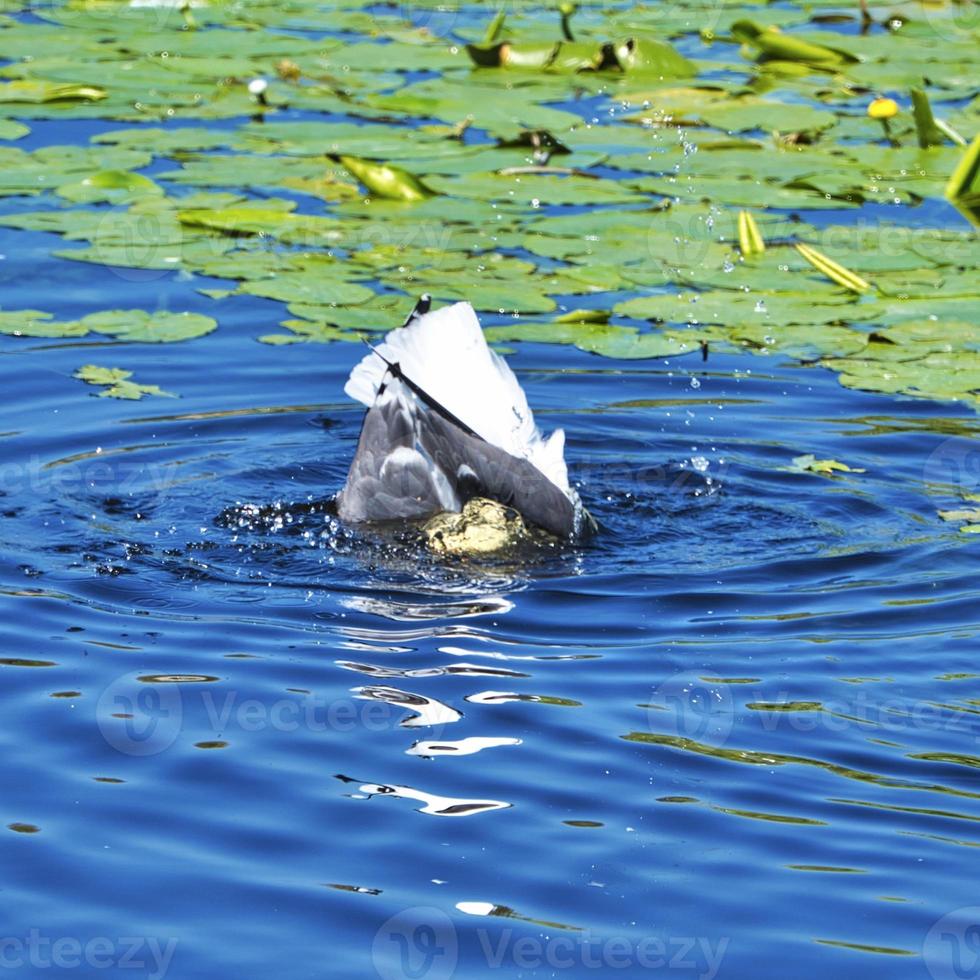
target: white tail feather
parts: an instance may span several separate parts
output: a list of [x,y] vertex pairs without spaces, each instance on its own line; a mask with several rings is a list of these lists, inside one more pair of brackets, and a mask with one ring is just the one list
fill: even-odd
[[[488,347],[475,312],[469,303],[458,303],[421,316],[408,326],[391,331],[376,349],[387,361],[398,364],[406,376],[445,408],[490,443],[518,457],[525,458],[571,498],[564,457],[564,432],[557,429],[547,440],[541,437],[521,386],[505,361]],[[344,392],[369,407],[373,404],[387,369],[385,362],[372,351],[353,369]]]

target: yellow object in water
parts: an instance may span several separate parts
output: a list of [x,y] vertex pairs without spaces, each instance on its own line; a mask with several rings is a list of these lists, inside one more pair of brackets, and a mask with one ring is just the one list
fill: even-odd
[[899,111],[899,106],[895,101],[889,98],[880,97],[875,99],[867,106],[867,113],[869,117],[873,119],[886,120],[894,117]]
[[467,502],[460,513],[440,513],[428,520],[423,527],[430,549],[440,553],[458,555],[490,554],[513,547],[529,540],[530,535],[520,513],[493,500],[475,497]]

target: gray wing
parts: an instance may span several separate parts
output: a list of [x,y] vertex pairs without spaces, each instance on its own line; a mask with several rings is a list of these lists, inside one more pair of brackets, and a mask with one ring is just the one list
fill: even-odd
[[571,536],[575,530],[575,508],[568,496],[531,463],[466,432],[434,411],[420,413],[420,441],[436,466],[445,473],[458,497],[462,500],[475,496],[489,497],[519,511],[526,521],[562,537]]
[[424,403],[396,379],[391,379],[365,417],[355,455],[344,487],[337,499],[339,517],[351,522],[422,518],[444,511],[459,511],[464,500],[483,495],[518,510],[527,522],[563,537],[575,534],[575,507],[566,495],[529,461],[512,455],[473,434]]
[[418,444],[416,434],[417,407],[413,396],[380,399],[366,412],[354,458],[344,488],[337,497],[338,513],[343,520],[356,522],[422,518],[447,509],[458,509],[459,501],[447,496],[447,484],[444,476],[437,472]]

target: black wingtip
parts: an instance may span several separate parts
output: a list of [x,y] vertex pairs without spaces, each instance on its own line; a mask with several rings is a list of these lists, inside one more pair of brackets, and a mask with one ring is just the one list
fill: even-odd
[[404,322],[403,327],[408,327],[418,319],[430,311],[432,299],[430,294],[423,293]]

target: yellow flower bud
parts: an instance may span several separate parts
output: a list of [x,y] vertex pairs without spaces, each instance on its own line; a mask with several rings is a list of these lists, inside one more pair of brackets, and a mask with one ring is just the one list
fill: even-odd
[[873,119],[886,120],[895,116],[899,110],[898,104],[892,99],[879,97],[870,102],[867,108],[867,113],[869,117]]

